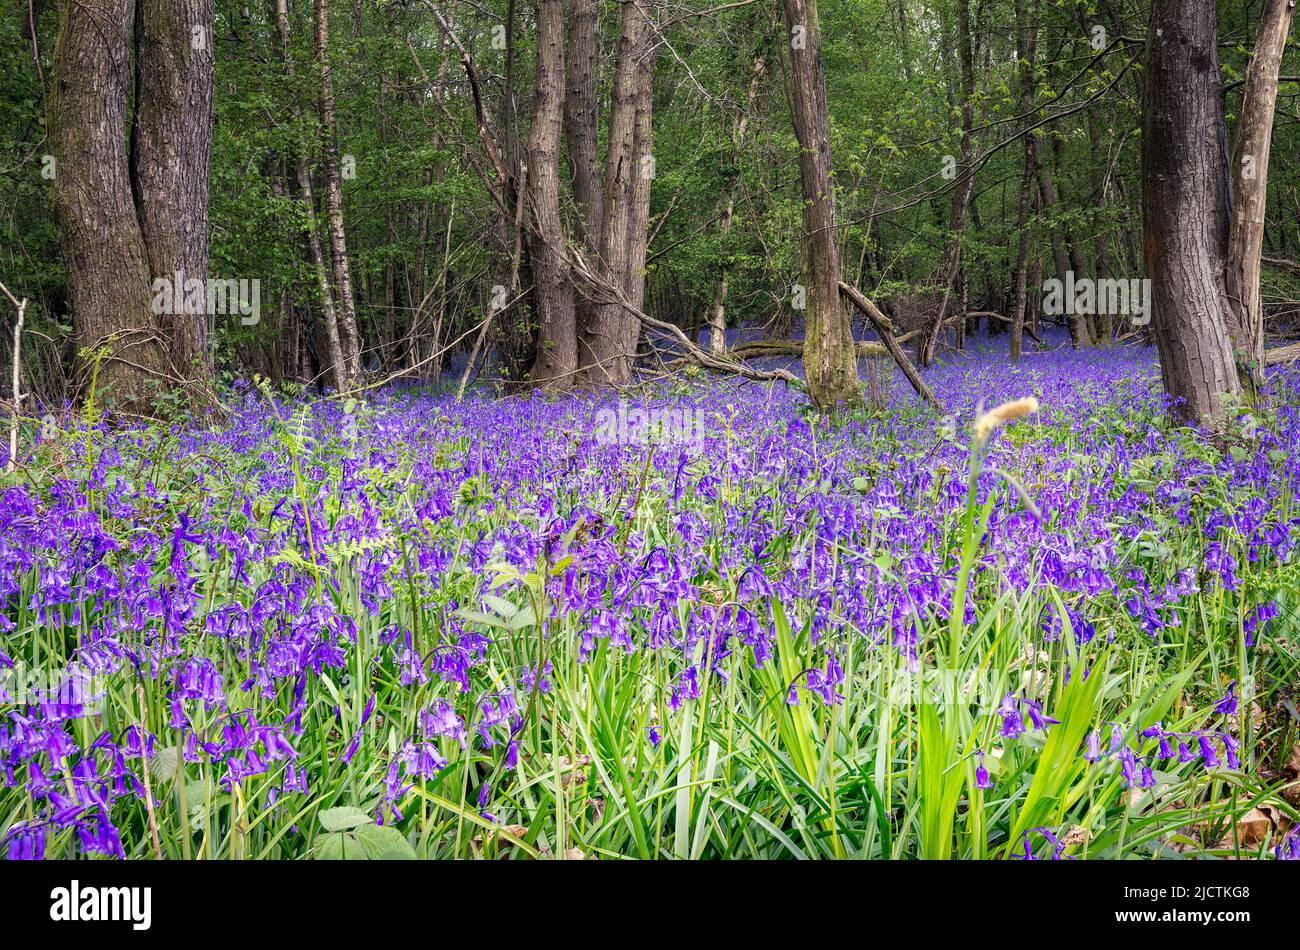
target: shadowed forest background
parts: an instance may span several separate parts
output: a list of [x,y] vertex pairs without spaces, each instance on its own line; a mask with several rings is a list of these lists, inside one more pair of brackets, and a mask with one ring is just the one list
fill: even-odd
[[[982,324],[1015,354],[1047,324],[1069,325],[1073,346],[1108,346],[1115,338],[1151,332],[1120,314],[1080,319],[1042,312],[1044,280],[1149,278],[1143,251],[1142,100],[1152,9],[1132,2],[835,2],[817,8],[823,68],[833,247],[805,248],[804,201],[797,126],[816,132],[820,108],[801,109],[791,71],[803,27],[777,4],[449,3],[188,4],[174,7],[78,5],[62,21],[53,3],[8,3],[1,14],[0,275],[15,295],[28,298],[22,378],[45,406],[85,397],[97,347],[133,346],[134,368],[106,363],[104,395],[188,403],[196,388],[246,377],[343,390],[396,377],[459,387],[467,373],[505,388],[627,381],[632,351],[645,369],[662,369],[655,344],[682,345],[605,304],[610,292],[581,279],[569,249],[583,250],[590,275],[622,283],[632,302],[716,355],[725,325],[731,340],[796,340],[829,291],[810,261],[834,255],[840,277],[879,305],[923,365],[941,357]],[[1257,290],[1270,332],[1285,341],[1300,311],[1297,63],[1292,43],[1255,94],[1276,105],[1271,154],[1256,155],[1261,273]],[[1208,166],[1179,143],[1151,178],[1201,178],[1200,193],[1224,204],[1243,126],[1248,64],[1258,39],[1276,46],[1281,3],[1225,3],[1198,43],[1217,52],[1221,70],[1199,89],[1177,81],[1153,101],[1205,111],[1202,140],[1222,121],[1222,161]],[[183,279],[257,282],[258,314],[149,315],[143,281],[180,271]],[[1205,204],[1200,211],[1228,257],[1228,217]],[[90,35],[119,30],[112,54],[92,61]],[[111,93],[111,114],[95,122],[92,99]],[[876,337],[854,307],[857,339]],[[59,187],[68,210],[60,249]],[[553,320],[577,325],[556,339]],[[91,203],[86,190],[114,182]],[[741,357],[783,352],[751,347]]]

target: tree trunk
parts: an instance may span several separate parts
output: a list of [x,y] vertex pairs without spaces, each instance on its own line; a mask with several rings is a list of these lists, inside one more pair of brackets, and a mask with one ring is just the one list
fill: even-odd
[[[424,311],[428,286],[427,264],[430,229],[433,212],[433,201],[427,196],[421,200],[416,218],[417,246],[413,277],[407,282],[409,323],[404,343],[404,365],[406,369],[413,369],[419,365],[425,328]],[[433,180],[433,169],[426,167],[422,175],[423,186],[427,190]],[[439,204],[437,217],[441,220],[445,209]],[[446,58],[442,62],[445,69]]]
[[638,309],[644,309],[646,277],[645,270],[649,237],[649,216],[655,167],[653,152],[653,74],[656,50],[653,40],[654,36],[649,17],[650,4],[647,4],[647,28],[638,60],[636,102],[636,119],[633,149],[633,174],[631,184],[631,199],[626,234],[628,266],[624,287],[630,303]]
[[[595,70],[599,47],[599,0],[568,0],[566,69],[565,126],[569,160],[572,171],[572,193],[579,212],[577,226],[584,255],[596,267],[600,252],[603,205],[598,127],[600,118]],[[580,286],[575,289],[575,309],[578,328],[588,326],[594,316],[594,305],[585,287]]]
[[[503,284],[513,290],[512,281],[518,279],[520,286],[527,290],[526,303],[522,300],[496,319],[497,336],[495,354],[504,379],[515,381],[531,374],[536,356],[534,346],[537,284],[533,271],[531,252],[533,234],[530,221],[518,217],[506,223],[511,245],[522,250],[510,256],[511,270]],[[516,30],[519,19],[516,0],[508,0],[505,21],[505,66],[500,104],[499,125],[505,166],[508,172],[506,194],[508,206],[522,207],[518,200],[529,197],[528,170],[519,138],[516,102],[517,50]]]
[[803,251],[808,284],[803,363],[810,396],[820,410],[834,413],[842,406],[853,408],[865,405],[858,377],[850,320],[840,298],[840,260],[835,231],[835,213],[832,187],[827,105],[816,0],[782,0],[791,44],[793,123],[800,150],[800,168],[803,203]]
[[[293,166],[293,182],[304,210],[304,242],[308,260],[315,276],[320,305],[315,318],[315,338],[322,385],[330,386],[339,391],[347,389],[349,385],[339,332],[337,314],[317,224],[315,200],[307,156],[300,149],[291,159]],[[287,0],[274,0],[275,24],[283,69],[290,85],[294,85],[295,71],[290,48],[290,26],[288,15]]]
[[974,183],[974,170],[971,165],[974,119],[975,80],[968,0],[957,0],[957,32],[962,128],[957,166],[958,175],[953,188],[948,226],[948,238],[940,268],[942,284],[941,303],[933,323],[920,348],[920,362],[925,367],[933,362],[947,314],[949,300],[962,263],[962,241]]
[[573,382],[577,367],[577,331],[571,270],[565,253],[566,239],[560,215],[559,184],[559,150],[563,120],[565,65],[563,0],[536,0],[537,36],[537,69],[533,118],[528,143],[528,167],[527,183],[533,226],[530,239],[536,290],[538,333],[535,360],[530,377],[542,389],[565,388]]
[[322,142],[322,155],[326,194],[326,213],[330,242],[330,253],[335,299],[337,333],[343,362],[343,389],[350,388],[360,380],[360,343],[345,232],[341,170],[337,142],[337,132],[329,42],[328,0],[314,0],[316,34],[316,50],[320,71],[320,94],[319,101]]
[[59,5],[59,20],[48,103],[50,151],[55,161],[52,201],[67,278],[69,301],[86,383],[97,361],[96,387],[127,409],[146,409],[150,398],[168,386],[168,349],[158,321],[153,315],[149,261],[132,192],[126,146],[126,122],[134,17],[134,0],[63,0]]
[[[134,105],[131,167],[141,229],[153,279],[207,282],[209,265],[208,197],[213,125],[214,57],[212,47],[213,0],[139,0],[137,18],[136,96]],[[160,317],[168,339],[170,367],[189,386],[207,390],[213,371],[208,344],[209,314],[205,295],[184,294],[180,306]]]
[[900,54],[904,79],[910,83],[912,78],[912,68],[911,61],[909,21],[907,9],[908,0],[898,0],[900,33]]
[[1291,25],[1296,0],[1265,0],[1254,52],[1248,68],[1232,158],[1232,216],[1227,253],[1228,324],[1242,385],[1252,391],[1261,380],[1264,357],[1263,313],[1260,292],[1260,271],[1272,129],[1278,89],[1278,76]]
[[1029,271],[1030,265],[1030,235],[1029,216],[1030,200],[1033,187],[1033,144],[1031,136],[1025,136],[1026,163],[1019,202],[1018,218],[1019,240],[1014,272],[1014,288],[1010,328],[1009,357],[1012,361],[1018,360],[1022,354],[1024,330],[1030,308],[1031,283]]
[[573,196],[580,212],[579,222],[584,245],[595,254],[599,249],[603,204],[598,137],[599,117],[595,71],[599,42],[598,30],[599,0],[569,0],[568,21],[568,49],[566,59],[567,91],[565,99],[565,127],[573,178]]
[[[721,264],[710,315],[710,351],[715,356],[724,355],[726,348],[726,300],[728,292],[728,280],[725,256],[727,240],[733,226],[736,197],[737,182],[733,179],[728,181],[722,214],[719,225],[719,246],[724,258]],[[752,76],[748,91],[745,109],[737,119],[732,136],[732,169],[738,168],[742,159],[742,150],[750,116],[754,108],[761,80],[766,68],[764,53],[760,51],[754,55]]]
[[[1076,278],[1080,279],[1086,276],[1078,265],[1077,252],[1070,247],[1062,228],[1049,223],[1053,259],[1056,275],[1063,283],[1067,280],[1067,273],[1074,271]],[[1050,215],[1060,202],[1047,155],[1038,149],[1036,153],[1036,169],[1043,213]],[[1088,315],[1075,312],[1071,301],[1068,312],[1068,323],[1073,345],[1077,348],[1092,347],[1092,336]]]
[[[626,293],[633,276],[632,250],[629,246],[629,226],[636,216],[636,181],[642,173],[638,160],[638,133],[643,89],[651,80],[649,49],[651,35],[648,0],[630,0],[622,4],[619,49],[610,116],[599,250],[599,272],[605,281]],[[639,318],[616,301],[602,299],[579,330],[579,367],[583,381],[591,385],[623,385],[630,381],[640,326]]]
[[[1111,275],[1109,235],[1103,225],[1105,209],[1107,205],[1108,173],[1106,162],[1100,159],[1107,153],[1102,136],[1100,121],[1090,109],[1086,115],[1087,130],[1094,160],[1093,171],[1093,202],[1101,213],[1101,220],[1095,221],[1093,239],[1094,257],[1093,276],[1097,282],[1109,279]],[[1095,342],[1099,346],[1109,345],[1113,339],[1115,314],[1108,313],[1098,313],[1097,320],[1098,333]]]
[[1152,317],[1166,391],[1175,399],[1175,411],[1183,420],[1217,427],[1224,418],[1224,396],[1236,397],[1240,391],[1227,324],[1227,303],[1224,285],[1228,191],[1224,120],[1214,0],[1154,0],[1148,35],[1142,107],[1141,161],[1144,256],[1152,290]]
[[1018,249],[1015,268],[1015,290],[1010,332],[1009,356],[1012,361],[1020,359],[1030,290],[1028,279],[1029,261],[1029,211],[1036,172],[1036,137],[1031,130],[1035,97],[1035,78],[1034,67],[1036,55],[1039,10],[1037,0],[1033,0],[1032,12],[1027,6],[1026,0],[1016,0],[1015,11],[1017,26],[1017,56],[1019,67],[1020,96],[1018,110],[1024,118],[1023,171],[1018,203],[1017,231],[1018,235]]

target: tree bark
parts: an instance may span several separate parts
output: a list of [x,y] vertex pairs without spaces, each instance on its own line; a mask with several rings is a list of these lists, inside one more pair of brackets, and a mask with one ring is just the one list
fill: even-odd
[[[638,60],[636,95],[636,116],[633,147],[633,174],[631,184],[631,198],[626,235],[628,267],[624,285],[629,302],[638,309],[644,309],[651,195],[655,169],[653,150],[653,75],[656,50],[650,12],[654,0],[646,5],[646,30]],[[637,323],[638,337],[642,327]]]
[[1260,292],[1260,272],[1272,130],[1278,90],[1278,76],[1293,17],[1295,0],[1265,0],[1253,55],[1248,68],[1232,156],[1232,215],[1227,254],[1228,325],[1242,385],[1252,391],[1261,380],[1264,361],[1263,313]]
[[603,203],[598,136],[599,119],[595,67],[599,46],[598,26],[599,0],[569,0],[568,19],[568,48],[566,58],[567,89],[565,99],[565,125],[569,156],[573,174],[573,194],[580,213],[579,222],[583,242],[593,253],[599,250]]
[[[206,282],[209,275],[208,198],[213,125],[214,57],[212,47],[213,0],[139,0],[137,14],[136,94],[134,106],[131,167],[141,229],[153,279]],[[207,387],[212,376],[206,297],[184,294],[178,312],[166,312],[160,319],[168,339],[171,369],[190,386]]]
[[559,184],[559,151],[563,121],[565,66],[563,0],[536,0],[537,38],[536,87],[532,123],[529,136],[527,185],[532,219],[530,238],[539,330],[531,380],[542,389],[561,389],[573,383],[577,368],[577,329],[571,272],[566,254],[566,239],[560,215]]
[[865,404],[858,378],[850,318],[840,299],[840,257],[836,237],[827,105],[816,0],[783,0],[791,47],[791,84],[794,128],[800,148],[800,170],[803,204],[803,251],[808,284],[803,364],[810,396],[819,410],[834,413],[842,407],[855,408]]
[[1224,418],[1224,396],[1236,397],[1240,391],[1227,324],[1227,303],[1224,285],[1228,192],[1224,120],[1214,0],[1154,0],[1148,35],[1143,93],[1141,154],[1144,257],[1152,291],[1152,315],[1165,389],[1175,400],[1174,412],[1185,421],[1217,427]]
[[[638,135],[643,89],[652,80],[649,47],[652,34],[648,0],[628,0],[622,4],[619,49],[610,116],[601,221],[599,268],[603,279],[627,292],[633,279],[633,250],[629,245],[629,226],[637,217],[635,184],[642,173],[638,160]],[[579,331],[579,364],[582,381],[593,386],[626,384],[631,378],[640,325],[637,315],[617,301],[601,300]]]
[[134,24],[134,0],[63,0],[59,4],[59,20],[48,105],[49,142],[55,162],[52,201],[65,266],[72,317],[83,370],[90,370],[98,363],[95,386],[129,410],[147,409],[150,398],[169,386],[168,350],[160,323],[153,315],[149,260],[133,197],[126,146],[126,122]]
[[[600,46],[599,33],[600,0],[567,0],[567,27],[565,127],[569,161],[572,172],[572,192],[578,211],[577,229],[581,248],[594,265],[600,255],[603,197],[599,145],[599,112],[595,69]],[[594,316],[594,304],[583,285],[576,287],[575,309],[578,328],[587,327]]]

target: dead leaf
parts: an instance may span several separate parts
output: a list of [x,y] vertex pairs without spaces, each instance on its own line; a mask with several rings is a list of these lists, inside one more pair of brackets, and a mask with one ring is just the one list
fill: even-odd
[[[499,837],[497,829],[492,829],[483,834],[473,835],[472,842],[474,847],[481,848],[485,841],[492,842]],[[526,826],[515,824],[505,826],[500,830],[522,840],[527,834],[528,830]],[[515,840],[502,837],[500,842],[504,846],[514,846]]]
[[1077,845],[1085,843],[1090,840],[1092,836],[1088,830],[1078,825],[1071,827],[1061,840],[1064,845]]
[[[1236,839],[1242,847],[1254,847],[1266,840],[1273,832],[1281,815],[1278,809],[1268,804],[1264,804],[1253,808],[1240,818],[1236,825]],[[1234,846],[1234,839],[1232,835],[1227,835],[1219,847],[1230,848]]]
[[1280,789],[1280,794],[1292,805],[1300,806],[1300,743],[1294,745],[1291,754],[1284,768],[1292,774],[1293,780]]

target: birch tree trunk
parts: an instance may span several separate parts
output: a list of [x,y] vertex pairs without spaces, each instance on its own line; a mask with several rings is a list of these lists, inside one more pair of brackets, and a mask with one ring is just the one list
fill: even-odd
[[326,191],[325,198],[327,224],[330,241],[330,257],[335,295],[336,322],[343,368],[341,389],[351,388],[360,378],[360,343],[345,232],[341,169],[337,141],[337,127],[329,46],[329,25],[328,0],[314,0],[316,35],[316,48],[320,72],[320,90],[319,103],[322,140],[322,160]]
[[[321,383],[340,391],[347,389],[349,384],[338,327],[337,312],[334,305],[334,297],[317,223],[316,206],[309,164],[306,156],[300,149],[291,159],[296,192],[304,210],[304,243],[309,263],[315,276],[319,303],[314,333]],[[275,22],[283,69],[287,80],[293,85],[295,78],[295,69],[290,50],[290,25],[286,0],[274,0]]]

